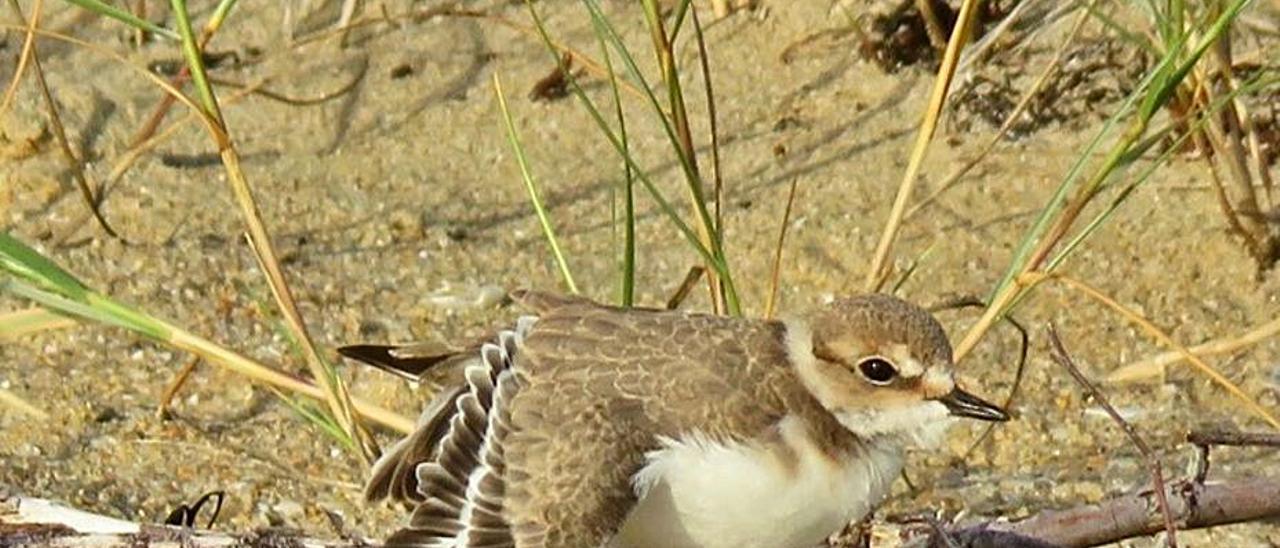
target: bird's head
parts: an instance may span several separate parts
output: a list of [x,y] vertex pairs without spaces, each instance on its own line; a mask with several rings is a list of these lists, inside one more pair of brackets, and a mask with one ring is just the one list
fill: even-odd
[[862,438],[898,437],[917,443],[935,442],[954,416],[990,421],[1005,421],[1010,418],[1004,410],[957,387],[954,379],[951,347],[943,328],[930,313],[917,306],[891,296],[875,294],[837,300],[811,314],[807,320],[788,322],[788,352],[802,382],[815,398],[849,430]]

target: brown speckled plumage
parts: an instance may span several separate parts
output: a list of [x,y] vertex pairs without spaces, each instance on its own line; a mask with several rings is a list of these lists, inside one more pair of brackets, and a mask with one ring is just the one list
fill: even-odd
[[[811,435],[835,460],[856,450],[861,441],[824,408],[797,377],[788,357],[787,326],[784,322],[708,316],[675,311],[627,310],[540,293],[516,293],[516,301],[532,310],[537,323],[503,335],[501,356],[493,347],[461,354],[489,372],[485,378],[472,378],[481,368],[468,369],[471,388],[444,392],[417,432],[381,460],[367,491],[371,499],[390,497],[418,504],[409,526],[392,537],[388,543],[426,546],[457,529],[460,513],[485,522],[483,542],[475,537],[465,546],[597,547],[613,536],[637,500],[631,481],[649,452],[659,448],[662,437],[674,439],[695,430],[713,440],[741,441],[767,439],[785,415],[801,417]],[[918,360],[950,362],[950,347],[940,327],[927,313],[890,297],[866,296],[834,303],[811,316],[815,343],[861,344],[849,338],[848,318],[854,317],[868,341],[895,340],[920,349]],[[468,493],[465,485],[475,463],[486,458],[492,462],[478,493]],[[479,496],[482,508],[501,518],[459,510],[463,498]],[[500,405],[473,395],[477,386],[503,393]]]

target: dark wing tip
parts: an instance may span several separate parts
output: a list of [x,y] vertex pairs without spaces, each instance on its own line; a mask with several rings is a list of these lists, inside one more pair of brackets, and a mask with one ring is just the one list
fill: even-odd
[[436,355],[416,356],[409,356],[399,355],[395,352],[401,347],[385,345],[350,345],[337,348],[342,356],[370,365],[382,370],[416,381],[422,379],[424,373],[433,366],[454,356],[457,353],[444,353]]

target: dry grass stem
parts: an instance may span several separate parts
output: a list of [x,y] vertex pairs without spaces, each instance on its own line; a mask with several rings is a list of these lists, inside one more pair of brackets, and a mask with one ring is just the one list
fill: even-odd
[[[664,86],[668,92],[668,113],[677,138],[681,162],[686,164],[688,182],[687,187],[691,210],[700,215],[698,222],[694,223],[699,241],[705,249],[716,250],[719,237],[711,220],[706,218],[702,182],[685,103],[680,89],[679,74],[671,36],[668,32],[656,0],[644,0],[643,4],[654,51]],[[726,309],[719,274],[706,276],[713,313],[722,314]],[[707,271],[717,272],[713,264],[707,264]]]
[[711,77],[709,55],[702,26],[696,9],[691,9],[690,14],[695,31],[699,63],[704,84],[707,112],[708,129],[710,134],[712,169],[714,210],[713,225],[715,231],[722,238],[724,233],[723,216],[722,211],[724,187],[723,183],[717,112],[714,89]]
[[[171,339],[165,342],[175,347],[201,356],[213,363],[262,383],[322,401],[326,398],[325,392],[318,386],[275,370],[219,345],[189,332],[174,327]],[[374,422],[385,426],[398,432],[407,434],[413,431],[415,424],[414,420],[374,404],[352,397],[352,407],[356,412]]]
[[[101,228],[111,237],[118,238],[118,234],[105,219],[100,210],[98,198],[89,182],[84,162],[79,159],[71,148],[59,110],[47,83],[39,57],[38,49],[33,39],[28,50],[32,68],[36,77],[36,82],[46,106],[50,124],[62,155],[87,207]],[[9,5],[19,19],[25,18],[16,0],[9,0]],[[33,29],[38,25],[39,12],[35,11],[29,21],[29,27]],[[41,7],[37,4],[37,10]]]
[[963,77],[969,74],[969,69],[974,63],[988,58],[987,52],[998,46],[1010,45],[1014,48],[1027,43],[1040,31],[1062,16],[1078,7],[1075,3],[1065,4],[1056,8],[1053,12],[1044,16],[1026,36],[1006,37],[1022,20],[1023,16],[1028,12],[1032,15],[1040,15],[1043,11],[1038,5],[1046,3],[1042,0],[1025,0],[1017,3],[996,26],[975,41],[962,55],[957,70]]
[[1188,360],[1202,373],[1243,403],[1255,414],[1273,427],[1280,429],[1280,422],[1269,411],[1223,375],[1174,340],[1162,330],[1138,313],[1116,301],[1097,289],[1079,280],[1059,274],[1028,273],[1021,276],[1023,285],[1032,286],[1048,280],[1060,282],[1078,291],[1113,310],[1140,328],[1162,345],[1175,350]]
[[28,415],[42,421],[47,421],[51,418],[49,414],[41,409],[23,399],[5,388],[0,387],[0,405],[6,406],[22,414]]
[[[174,104],[175,97],[170,94],[165,94],[156,105],[147,120],[135,133],[130,142],[130,148],[135,147],[152,136]],[[224,20],[215,18],[210,20],[202,31],[198,41],[198,51],[203,52],[208,43],[214,36]],[[168,80],[172,86],[176,88],[185,84],[190,78],[190,65],[183,65],[179,71]]]
[[180,0],[174,0],[175,21],[182,39],[183,49],[193,82],[200,97],[200,104],[192,107],[199,112],[212,139],[217,146],[227,177],[227,181],[247,227],[247,237],[291,334],[300,347],[311,374],[323,393],[323,399],[343,432],[355,443],[360,457],[369,465],[378,451],[376,443],[360,422],[341,377],[332,371],[319,353],[298,310],[290,288],[286,281],[274,246],[267,232],[251,188],[241,167],[239,155],[224,120],[217,98],[208,80],[202,58],[204,45],[217,29],[222,19],[212,18],[199,39],[194,36],[185,4]]
[[[1013,110],[1008,114],[998,130],[972,158],[954,170],[926,197],[911,207],[905,214],[905,218],[909,219],[935,201],[939,196],[953,187],[967,174],[983,160],[1007,134],[1039,94],[1048,81],[1060,68],[1067,50],[1079,34],[1098,0],[1090,0],[1088,7],[1079,14],[1068,34],[1057,47],[1051,61],[1046,65],[1030,88],[1025,91]],[[1022,2],[1020,7],[1031,2]]]
[[[1205,357],[1235,352],[1253,345],[1280,334],[1280,318],[1276,318],[1235,337],[1220,339],[1189,347],[1188,351],[1194,356]],[[1136,381],[1164,375],[1167,367],[1187,359],[1184,353],[1177,351],[1168,351],[1122,367],[1111,373],[1106,379],[1110,382],[1125,382]]]
[[689,269],[681,283],[669,298],[665,306],[669,310],[674,310],[679,308],[687,298],[694,286],[706,272],[706,268],[702,266],[696,265]]
[[[1176,119],[1185,120],[1207,113],[1205,125],[1193,131],[1192,140],[1201,157],[1208,163],[1216,195],[1229,230],[1242,239],[1245,247],[1260,269],[1268,268],[1280,259],[1280,230],[1267,220],[1267,213],[1280,204],[1271,202],[1273,185],[1258,132],[1240,93],[1243,85],[1235,71],[1236,59],[1232,50],[1232,41],[1229,32],[1213,44],[1208,56],[1211,63],[1198,64],[1178,91],[1171,107]],[[1211,112],[1224,96],[1226,101],[1219,113]],[[1263,193],[1256,192],[1257,186],[1262,186]]]
[[344,48],[347,44],[347,39],[350,31],[349,26],[352,21],[359,6],[360,0],[343,0],[340,12],[340,15],[335,27],[342,31],[340,43]]
[[0,341],[16,339],[26,335],[53,329],[59,329],[74,326],[77,322],[73,319],[63,315],[52,312],[40,307],[35,307],[12,312],[0,313]]
[[766,300],[764,315],[766,319],[773,318],[776,308],[776,304],[779,292],[781,278],[782,260],[786,235],[789,227],[790,219],[798,185],[798,178],[792,178],[775,248],[773,264],[771,270],[770,284]]
[[[3,98],[0,102],[0,119],[4,118],[12,104],[19,85],[32,56],[35,46],[35,39],[38,22],[42,13],[43,0],[35,0],[32,15],[27,21],[26,27],[21,29],[24,33],[23,45],[11,80],[5,91]],[[20,20],[24,19],[18,10]],[[16,4],[11,4],[16,11]]]
[[718,19],[728,16],[732,11],[729,0],[710,0],[714,16]]
[[938,124],[960,56],[960,52],[970,35],[979,2],[975,0],[964,0],[960,8],[956,24],[949,41],[931,93],[930,101],[922,122],[905,172],[901,181],[891,210],[864,281],[864,291],[871,292],[877,291],[883,284],[891,267],[890,260],[893,245],[901,228],[908,203],[919,178],[920,168]]

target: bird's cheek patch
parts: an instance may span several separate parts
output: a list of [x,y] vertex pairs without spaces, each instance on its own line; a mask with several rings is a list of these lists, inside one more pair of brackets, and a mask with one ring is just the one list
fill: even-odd
[[929,399],[933,399],[941,397],[951,392],[955,388],[955,383],[951,372],[948,367],[936,366],[925,371],[921,378],[921,387],[924,393],[925,398]]
[[882,436],[895,436],[907,441],[913,445],[929,447],[940,443],[947,429],[953,422],[946,407],[936,401],[926,401],[913,405],[905,405],[879,409],[871,408],[843,411],[837,414],[838,420],[850,431],[864,438],[872,438]]

